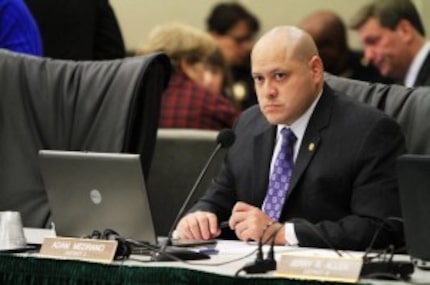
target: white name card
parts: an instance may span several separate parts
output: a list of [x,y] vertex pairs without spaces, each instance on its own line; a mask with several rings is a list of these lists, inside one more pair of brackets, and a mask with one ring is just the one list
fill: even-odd
[[282,276],[294,279],[316,280],[327,281],[336,281],[353,283],[358,282],[363,262],[361,258],[357,257],[350,257],[346,256],[340,257],[331,257],[310,255],[306,255],[290,253],[284,253],[281,257],[277,264],[277,270],[275,274],[278,276]]
[[113,240],[107,240],[85,239],[77,238],[55,237],[48,237],[44,239],[39,255],[44,257],[89,261],[107,263],[112,262],[117,248],[117,241]]

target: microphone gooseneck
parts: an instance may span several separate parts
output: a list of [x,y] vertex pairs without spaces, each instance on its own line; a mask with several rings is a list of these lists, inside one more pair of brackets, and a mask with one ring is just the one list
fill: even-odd
[[276,264],[275,254],[275,250],[274,250],[276,238],[280,230],[283,229],[283,224],[276,229],[274,231],[271,236],[271,241],[270,248],[267,255],[266,262],[271,265],[269,266],[268,266],[270,270],[276,270],[277,262]]
[[413,261],[394,261],[393,259],[395,252],[395,246],[391,245],[386,249],[385,249],[383,254],[379,253],[375,256],[369,258],[369,253],[372,251],[377,239],[384,227],[390,228],[390,222],[397,222],[404,223],[403,219],[398,217],[388,217],[380,223],[373,236],[362,258],[363,260],[363,265],[360,274],[360,278],[370,278],[390,280],[400,280],[409,281],[412,274],[413,274],[415,266]]
[[188,251],[186,254],[182,254],[177,250],[173,252],[166,253],[167,249],[172,243],[172,239],[173,233],[188,204],[199,185],[200,185],[201,181],[208,169],[215,156],[221,148],[228,148],[234,143],[235,139],[235,133],[230,129],[222,129],[219,133],[216,139],[217,144],[215,148],[204,166],[185,200],[182,205],[170,229],[165,243],[153,258],[154,260],[161,261],[168,261],[172,260],[171,255],[177,255],[178,258],[184,260],[207,259],[209,257],[200,253],[194,254]]

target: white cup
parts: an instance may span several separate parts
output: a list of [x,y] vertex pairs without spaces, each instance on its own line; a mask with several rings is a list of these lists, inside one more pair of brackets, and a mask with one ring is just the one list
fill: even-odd
[[22,220],[19,212],[13,211],[0,211],[0,250],[10,250],[22,248],[26,246],[26,242],[23,230]]

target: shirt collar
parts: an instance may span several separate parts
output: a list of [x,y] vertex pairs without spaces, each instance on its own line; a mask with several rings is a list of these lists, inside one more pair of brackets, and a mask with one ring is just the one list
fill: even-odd
[[414,58],[409,68],[405,78],[404,85],[407,87],[413,87],[417,78],[419,72],[425,60],[427,55],[430,51],[430,42],[426,42],[421,48],[418,53]]
[[296,144],[297,147],[300,146],[309,121],[312,114],[320,98],[323,91],[321,90],[320,92],[314,101],[308,109],[290,126],[283,124],[281,124],[277,125],[277,137],[281,136],[280,135],[280,131],[285,127],[290,128],[295,135],[297,139]]

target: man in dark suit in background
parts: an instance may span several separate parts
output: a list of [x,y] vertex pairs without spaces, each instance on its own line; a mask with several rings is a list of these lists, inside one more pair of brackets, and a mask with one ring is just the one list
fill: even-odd
[[[374,246],[379,247],[402,243],[402,230],[398,225],[380,227],[389,216],[400,216],[397,183],[395,172],[395,158],[405,151],[404,138],[396,122],[379,111],[352,101],[330,89],[324,82],[323,64],[312,38],[302,30],[287,25],[271,30],[256,43],[251,55],[252,71],[259,103],[242,114],[235,127],[236,141],[227,153],[222,169],[205,194],[178,224],[177,233],[179,237],[188,239],[215,238],[221,234],[218,222],[228,220],[230,228],[240,240],[259,240],[263,232],[264,239],[279,229],[275,244],[320,247],[328,246],[314,230],[325,236],[336,248],[362,250],[368,247],[375,233],[381,227]],[[285,131],[289,135],[284,138]]]
[[126,55],[125,47],[119,25],[114,12],[108,0],[78,0],[80,1],[58,0],[54,1],[48,0],[24,0],[35,18],[40,30],[43,42],[44,56],[59,59],[86,60],[104,60],[111,59],[122,58]]
[[430,86],[430,43],[425,40],[425,30],[417,10],[412,2],[408,0],[376,0],[364,7],[357,13],[350,26],[358,32],[360,40],[363,45],[366,59],[377,67],[382,75],[390,77],[393,79],[402,81],[406,87],[426,86]]
[[325,10],[319,10],[308,15],[300,22],[299,27],[311,35],[317,46],[319,54],[324,64],[325,71],[338,76],[370,82],[393,83],[387,78],[382,77],[376,67],[370,64],[365,60],[362,52],[353,50],[348,46],[347,37],[347,31],[344,23],[340,17],[334,12]]

